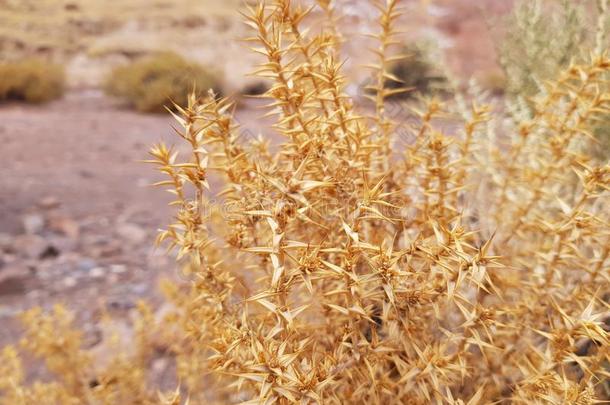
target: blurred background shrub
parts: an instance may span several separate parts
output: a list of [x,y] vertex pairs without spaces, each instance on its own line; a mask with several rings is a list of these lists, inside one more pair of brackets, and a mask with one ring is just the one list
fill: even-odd
[[[607,33],[610,27],[608,8],[608,0],[597,0],[593,2],[579,2],[571,0],[553,0],[549,2],[538,0],[520,0],[505,21],[506,32],[498,43],[498,60],[506,79],[506,92],[509,100],[516,104],[516,111],[531,113],[533,96],[544,91],[545,82],[573,62],[578,62],[589,55],[583,54],[585,50],[595,49],[599,52],[608,47]],[[603,158],[610,156],[610,119],[606,113],[592,129],[592,133],[598,141],[594,153]]]
[[392,98],[411,98],[417,95],[422,95],[431,94],[446,90],[448,82],[446,76],[437,66],[434,62],[431,56],[432,51],[424,44],[411,44],[404,46],[401,53],[405,57],[392,63],[389,70],[392,76],[401,81],[387,80],[386,87],[390,89],[396,89],[403,88],[411,90],[393,95]]
[[111,72],[106,81],[105,89],[108,94],[124,99],[129,105],[142,112],[164,112],[166,106],[171,107],[171,101],[181,105],[186,104],[188,94],[194,89],[201,93],[205,92],[212,87],[216,92],[221,93],[220,76],[216,73],[211,71],[199,64],[185,59],[179,55],[171,52],[164,52],[138,60],[126,65],[118,67]]
[[501,96],[505,95],[507,84],[507,79],[504,73],[500,70],[495,69],[480,73],[476,77],[476,79],[481,88],[489,93],[494,96]]
[[541,90],[542,81],[555,75],[575,57],[578,56],[582,44],[586,37],[585,11],[582,5],[577,4],[570,0],[560,0],[551,5],[544,6],[540,0],[520,0],[514,10],[507,18],[506,24],[507,30],[506,34],[498,46],[499,56],[499,62],[506,75],[508,93],[513,96],[531,97]]
[[17,61],[5,62],[0,63],[0,102],[7,101],[21,101],[29,103],[44,103],[58,98],[62,96],[65,88],[65,77],[64,68],[60,65],[47,62],[41,59],[35,59],[29,58]]

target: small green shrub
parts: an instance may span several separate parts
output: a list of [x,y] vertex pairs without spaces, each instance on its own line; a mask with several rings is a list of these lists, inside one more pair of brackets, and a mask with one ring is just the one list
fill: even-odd
[[59,65],[49,63],[39,59],[24,59],[19,61],[0,63],[0,102],[7,101],[23,101],[29,103],[40,103],[47,102],[62,96],[65,88],[65,75],[63,67]]
[[174,53],[164,52],[117,68],[112,71],[105,84],[105,90],[110,95],[125,99],[129,104],[139,111],[144,112],[163,112],[166,106],[170,106],[172,101],[181,105],[186,103],[188,94],[194,89],[199,93],[204,93],[211,88],[220,93],[219,76],[199,64],[189,61]]

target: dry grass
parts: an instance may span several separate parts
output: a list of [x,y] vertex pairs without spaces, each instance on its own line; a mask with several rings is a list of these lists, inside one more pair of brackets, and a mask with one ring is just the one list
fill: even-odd
[[26,59],[15,62],[0,62],[0,101],[23,101],[29,103],[42,103],[61,97],[64,91],[65,81],[65,74],[62,66],[50,63],[43,60],[35,59]]
[[58,61],[66,66],[69,88],[100,87],[106,74],[117,65],[165,51],[172,51],[207,65],[211,64],[220,71],[232,72],[238,82],[231,82],[229,91],[239,91],[247,81],[242,78],[252,64],[252,58],[244,60],[243,56],[250,56],[236,39],[244,35],[245,28],[239,20],[238,8],[241,2],[237,0],[218,1],[212,0],[158,0],[152,1],[136,0],[116,3],[108,7],[106,2],[99,0],[68,0],[64,1],[44,0],[0,0],[0,61],[35,57],[46,58]]
[[122,98],[139,111],[144,112],[165,112],[165,106],[171,106],[172,101],[179,104],[186,104],[187,96],[195,88],[205,93],[205,89],[214,89],[218,92],[221,87],[218,74],[213,73],[197,63],[191,62],[174,53],[161,53],[117,68],[109,74],[105,87],[108,94]]
[[95,48],[98,41],[130,22],[160,29],[167,28],[168,24],[175,26],[174,32],[189,27],[189,22],[198,21],[209,22],[232,15],[240,3],[236,0],[219,1],[209,0],[174,0],[170,2],[158,0],[134,0],[113,3],[109,8],[107,2],[102,0],[72,0],[68,1],[46,0],[1,0],[0,5],[0,49],[4,57],[15,54],[19,56],[40,53],[50,53],[69,54],[80,51],[88,52],[90,48]]
[[[275,82],[263,97],[269,100],[268,112],[285,141],[273,152],[264,138],[240,141],[240,129],[232,114],[232,103],[211,93],[206,98],[190,97],[186,105],[177,107],[178,137],[191,149],[184,157],[162,143],[151,148],[151,161],[168,179],[159,183],[175,196],[176,219],[158,236],[176,255],[191,283],[164,287],[172,308],[156,318],[141,304],[131,356],[122,352],[104,369],[91,362],[64,309],[45,316],[36,309],[24,315],[26,337],[23,346],[42,358],[58,377],[55,383],[24,384],[18,353],[11,347],[4,350],[0,386],[5,403],[96,403],[403,404],[594,404],[608,399],[610,260],[610,166],[588,155],[591,126],[610,113],[610,96],[602,85],[610,67],[608,56],[599,53],[558,73],[535,99],[531,118],[510,120],[480,100],[447,104],[429,98],[416,111],[417,125],[406,129],[392,120],[386,98],[397,91],[388,87],[399,9],[397,1],[377,2],[380,13],[376,62],[373,66],[375,116],[360,115],[344,91],[346,85],[337,51],[338,36],[306,29],[307,8],[282,0],[250,8],[246,14],[253,48],[267,58],[256,73]],[[179,389],[156,398],[156,386],[150,383],[148,362],[160,351],[175,360]],[[461,120],[459,133],[446,134],[437,119],[451,115]],[[207,181],[214,175],[224,178],[225,187],[213,195]],[[415,141],[397,148],[405,132]]]

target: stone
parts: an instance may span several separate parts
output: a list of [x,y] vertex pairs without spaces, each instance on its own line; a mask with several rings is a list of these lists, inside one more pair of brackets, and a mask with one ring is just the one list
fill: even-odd
[[51,236],[48,240],[51,245],[63,255],[67,254],[68,252],[72,252],[76,249],[77,245],[76,240],[67,237],[61,236]]
[[113,242],[106,245],[92,249],[94,256],[102,258],[106,258],[120,255],[123,251],[123,248],[120,243]]
[[48,292],[46,291],[41,290],[37,289],[32,289],[34,290],[28,290],[28,291],[25,295],[28,300],[33,301],[38,301],[41,297],[48,296]]
[[43,260],[46,259],[52,259],[58,257],[61,253],[59,249],[55,246],[51,244],[48,244],[44,251],[39,255],[39,259]]
[[107,310],[114,311],[128,311],[136,307],[135,303],[131,300],[126,298],[116,298],[107,300]]
[[43,230],[45,225],[45,221],[43,216],[39,214],[28,214],[23,216],[22,221],[23,228],[26,234],[38,234]]
[[97,267],[97,263],[92,259],[88,258],[82,258],[77,264],[77,268],[81,271],[89,271]]
[[14,240],[13,236],[7,233],[0,233],[0,251],[9,252],[12,250],[13,238]]
[[16,253],[21,256],[30,259],[38,259],[42,257],[45,253],[49,247],[49,243],[45,239],[40,236],[31,234],[18,235],[20,236],[15,237],[13,244],[13,248]]
[[[13,318],[21,312],[19,309],[10,307],[8,306],[0,306],[0,319],[3,318]],[[0,337],[2,336],[0,332]]]
[[152,371],[157,374],[161,374],[165,371],[168,366],[168,360],[165,358],[160,357],[154,360],[151,367]]
[[104,268],[100,267],[96,267],[92,269],[88,273],[90,277],[96,279],[103,278],[107,272]]
[[146,239],[147,235],[145,231],[139,226],[132,223],[124,223],[117,226],[117,234],[122,238],[130,243],[137,244],[142,243]]
[[38,206],[43,209],[47,209],[48,210],[56,208],[60,206],[60,202],[59,201],[56,197],[52,196],[47,196],[43,198],[38,202]]
[[67,288],[71,288],[76,286],[77,282],[76,278],[70,276],[63,279],[62,282],[63,287]]
[[110,266],[110,271],[115,274],[122,274],[126,272],[127,271],[127,267],[124,265],[119,264],[115,264]]
[[134,294],[139,296],[143,295],[148,291],[148,287],[147,284],[143,283],[135,283],[137,284],[132,284],[130,287],[130,291]]
[[53,217],[49,219],[48,228],[52,231],[61,235],[63,235],[72,239],[78,239],[80,232],[80,227],[79,223],[72,219],[65,217]]
[[24,266],[16,265],[7,268],[3,268],[0,272],[0,296],[13,295],[21,295],[27,291],[27,281],[31,275],[29,269]]

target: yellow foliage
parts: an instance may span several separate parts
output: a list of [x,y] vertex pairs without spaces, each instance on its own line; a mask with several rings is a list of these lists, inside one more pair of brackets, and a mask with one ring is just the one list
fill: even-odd
[[[387,87],[400,10],[396,0],[380,1],[378,62],[374,64],[375,116],[361,115],[345,93],[336,36],[305,28],[309,9],[282,0],[247,8],[246,23],[253,28],[252,47],[266,58],[256,73],[275,82],[263,95],[283,141],[274,151],[264,138],[243,140],[230,101],[211,92],[205,97],[190,96],[185,106],[175,105],[178,134],[190,151],[182,156],[162,143],[151,148],[151,161],[168,179],[159,183],[175,195],[176,219],[157,238],[175,252],[192,283],[164,286],[170,309],[159,319],[144,306],[140,310],[142,321],[136,324],[135,354],[102,372],[95,385],[77,380],[90,363],[62,309],[49,317],[35,311],[26,316],[26,347],[46,359],[50,370],[59,372],[56,392],[86,403],[129,403],[374,404],[420,404],[559,403],[593,404],[608,398],[610,262],[610,166],[588,155],[592,124],[610,112],[610,96],[601,85],[610,69],[610,58],[597,53],[584,63],[570,65],[535,98],[532,117],[514,122],[481,101],[446,103],[431,99],[414,111],[418,123],[408,130],[414,142],[398,142],[406,130],[394,121],[386,99],[397,91]],[[166,353],[175,359],[178,389],[154,397],[147,364],[155,341],[164,342]],[[10,378],[0,379],[0,390],[11,398],[16,390],[26,390],[12,349],[5,350]],[[210,176],[220,176],[226,185],[220,190],[209,190]],[[450,119],[461,130],[447,133],[442,120]],[[330,2],[320,2],[327,15],[337,15]]]

